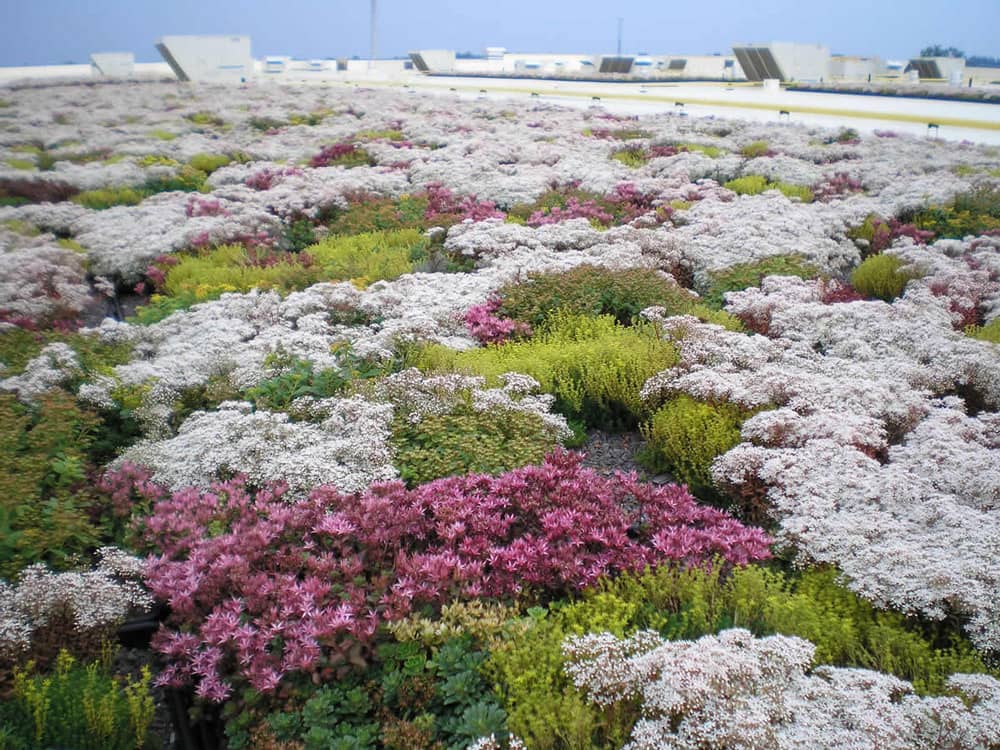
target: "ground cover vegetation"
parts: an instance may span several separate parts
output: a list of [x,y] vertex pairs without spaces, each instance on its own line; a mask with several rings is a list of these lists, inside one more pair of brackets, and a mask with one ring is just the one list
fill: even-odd
[[[499,749],[883,747],[1000,748],[1000,510],[1000,187],[997,149],[899,136],[663,116],[638,118],[544,103],[454,99],[347,88],[221,87],[155,83],[117,86],[12,88],[0,103],[0,708],[0,748],[159,748],[165,740],[165,692],[192,706],[187,721],[232,748]],[[118,651],[125,621],[152,634],[140,651]],[[606,441],[638,447],[625,466]]]

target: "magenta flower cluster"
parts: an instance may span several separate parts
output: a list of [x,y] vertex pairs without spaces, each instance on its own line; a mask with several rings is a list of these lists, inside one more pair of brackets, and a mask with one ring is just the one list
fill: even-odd
[[214,701],[224,700],[239,683],[265,692],[274,690],[286,675],[329,675],[370,646],[380,623],[402,619],[419,606],[480,597],[537,601],[589,587],[603,576],[665,564],[704,565],[718,559],[737,566],[769,557],[769,539],[763,531],[746,527],[720,510],[698,505],[683,487],[642,484],[632,474],[605,478],[582,466],[582,455],[559,450],[543,462],[498,476],[478,475],[444,478],[410,490],[399,481],[377,484],[360,493],[345,495],[331,487],[318,487],[306,498],[289,500],[280,485],[253,491],[239,478],[204,490],[186,489],[157,501],[139,534],[154,554],[148,559],[146,582],[153,595],[170,604],[171,617],[155,638],[154,646],[169,662],[160,679],[165,684],[197,683],[197,694]]
[[826,178],[811,188],[816,201],[828,202],[837,197],[863,191],[862,183],[845,172],[838,172],[831,176]]
[[219,200],[194,196],[189,198],[185,208],[186,217],[221,216],[228,216],[229,212],[222,206]]
[[325,167],[335,164],[346,157],[353,157],[358,150],[356,146],[350,143],[337,143],[322,148],[321,151],[310,160],[310,166],[314,168]]
[[266,191],[271,189],[274,185],[276,179],[285,176],[293,176],[302,175],[303,171],[297,167],[283,167],[285,168],[275,169],[265,168],[250,175],[244,180],[244,184],[253,189],[259,191]]
[[545,208],[534,211],[527,220],[527,224],[532,227],[537,227],[545,225],[560,223],[572,219],[583,218],[607,227],[614,222],[614,216],[602,209],[594,200],[587,200],[581,201],[574,197],[569,197],[564,208],[557,207]]
[[495,203],[491,201],[480,201],[474,196],[465,196],[458,198],[447,188],[438,183],[431,183],[426,186],[426,195],[428,203],[424,218],[428,221],[433,222],[442,217],[451,217],[458,215],[461,221],[469,220],[476,222],[493,218],[504,219],[507,215],[497,208]]
[[464,317],[464,323],[469,334],[478,340],[481,345],[500,344],[513,338],[530,336],[532,332],[531,326],[522,322],[500,317],[496,315],[502,303],[502,299],[493,295],[488,301],[480,305],[476,305],[468,309]]
[[905,236],[911,238],[917,244],[925,244],[934,239],[934,232],[927,230],[922,230],[910,223],[904,223],[891,216],[887,221],[877,218],[873,220],[873,237],[871,243],[871,253],[878,253],[890,247],[896,239]]

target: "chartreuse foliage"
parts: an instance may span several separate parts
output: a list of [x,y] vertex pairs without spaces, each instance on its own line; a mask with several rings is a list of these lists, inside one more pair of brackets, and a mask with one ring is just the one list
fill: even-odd
[[70,199],[88,208],[100,210],[122,205],[136,205],[146,198],[157,193],[171,191],[196,192],[207,192],[206,179],[211,172],[229,163],[233,158],[225,155],[197,154],[189,164],[180,166],[173,175],[151,178],[139,187],[109,187],[80,192]]
[[637,576],[624,575],[585,592],[578,601],[529,610],[529,616],[509,623],[507,635],[492,639],[486,669],[508,713],[508,727],[532,748],[589,750],[594,747],[620,747],[626,740],[638,715],[638,705],[625,702],[604,710],[584,700],[563,673],[562,641],[568,636],[607,631],[620,637],[648,627],[673,640],[693,639],[731,627],[744,627],[759,635],[779,633],[807,638],[817,645],[815,663],[886,671],[912,682],[919,693],[941,694],[947,676],[956,672],[984,672],[988,670],[969,643],[958,637],[928,638],[917,625],[898,613],[880,611],[836,583],[836,571],[822,568],[791,577],[756,565],[734,570],[724,576],[722,567],[681,569],[664,566]]
[[323,280],[351,280],[362,288],[378,280],[392,280],[413,271],[416,266],[427,258],[427,241],[417,229],[402,229],[393,231],[382,231],[330,238],[308,247],[305,251],[321,270]]
[[781,182],[772,182],[759,175],[749,175],[728,181],[724,184],[726,188],[742,195],[758,195],[769,190],[777,190],[783,193],[787,198],[797,198],[806,203],[812,202],[814,198],[813,192],[807,187]]
[[644,408],[638,392],[649,377],[674,365],[678,358],[673,344],[663,341],[653,324],[641,324],[630,327],[621,326],[611,315],[592,317],[560,312],[550,315],[548,324],[531,341],[507,343],[499,346],[460,352],[436,344],[414,352],[414,364],[423,370],[465,371],[484,376],[495,383],[500,375],[507,372],[517,372],[529,374],[540,383],[542,390],[556,397],[555,408],[571,420],[606,429],[632,428],[644,415]]
[[524,620],[512,622],[506,636],[493,642],[485,669],[507,713],[509,730],[534,750],[589,750],[596,747],[620,747],[625,743],[638,716],[638,706],[622,702],[603,710],[587,701],[566,676],[563,670],[562,642],[568,637],[593,632],[608,632],[621,636],[635,629],[638,604],[606,592],[596,592],[577,602],[532,608]]
[[583,264],[568,271],[531,274],[526,281],[507,284],[497,292],[501,302],[496,314],[528,324],[534,328],[542,327],[553,313],[564,309],[580,315],[612,315],[622,326],[631,324],[643,309],[653,306],[665,307],[668,315],[690,314],[708,322],[720,324],[731,330],[739,330],[741,325],[738,319],[725,313],[709,309],[693,294],[662,273],[648,269],[613,270]]
[[987,341],[993,343],[1000,344],[1000,318],[996,318],[982,326],[970,326],[965,329],[966,335],[976,339]]
[[770,152],[770,147],[767,141],[759,140],[748,143],[742,147],[739,152],[742,157],[750,159],[765,156]]
[[224,292],[236,291],[245,292],[255,288],[289,291],[305,287],[319,279],[316,269],[302,265],[298,258],[290,254],[273,258],[271,262],[261,263],[256,253],[249,251],[242,245],[235,244],[221,246],[199,254],[185,256],[167,270],[163,286],[163,292],[173,298],[192,293],[196,299],[211,299]]
[[851,284],[860,293],[869,297],[875,297],[890,302],[902,294],[908,281],[915,278],[915,274],[902,270],[904,263],[901,259],[895,256],[883,254],[878,254],[865,259],[853,272],[851,276]]
[[22,670],[15,671],[12,696],[0,702],[0,746],[5,750],[33,750],[37,748],[73,748],[77,750],[138,750],[147,746],[149,728],[154,715],[154,704],[150,689],[151,670],[145,666],[139,679],[130,678],[124,683],[113,678],[106,666],[99,663],[81,664],[63,650],[56,661],[54,672],[47,674],[37,673],[32,662]]
[[738,291],[758,285],[766,276],[777,275],[795,276],[806,279],[816,277],[820,272],[798,255],[778,255],[747,263],[737,264],[721,270],[711,272],[709,284],[703,298],[705,303],[714,308],[721,308],[724,304],[724,293],[732,291]]
[[137,311],[136,320],[142,323],[151,323],[196,303],[217,298],[225,292],[245,292],[255,288],[276,290],[283,293],[301,289],[321,281],[351,280],[362,287],[382,279],[390,280],[410,271],[426,257],[426,241],[416,230],[400,230],[331,238],[310,246],[302,253],[246,249],[243,245],[224,245],[196,254],[183,256],[174,264],[166,267],[161,294],[154,294],[149,305]]
[[729,403],[715,404],[699,401],[684,393],[671,399],[657,410],[648,423],[642,425],[641,431],[647,442],[639,457],[641,464],[654,473],[670,472],[679,482],[688,485],[690,491],[702,498],[712,494],[711,466],[713,459],[740,443],[740,427],[749,414],[739,407]]
[[206,174],[210,174],[220,168],[229,164],[233,161],[233,157],[228,154],[199,153],[192,156],[188,163],[193,169],[198,170]]
[[77,194],[71,198],[72,201],[90,209],[101,210],[121,205],[129,206],[138,204],[150,194],[140,188],[124,187],[109,187],[85,191]]
[[396,457],[394,462],[402,479],[412,486],[443,477],[473,473],[499,474],[525,465],[539,463],[556,445],[552,432],[537,414],[511,410],[478,411],[473,408],[471,396],[466,395],[464,404],[446,414],[428,414],[415,424],[399,413],[393,422],[392,441]]

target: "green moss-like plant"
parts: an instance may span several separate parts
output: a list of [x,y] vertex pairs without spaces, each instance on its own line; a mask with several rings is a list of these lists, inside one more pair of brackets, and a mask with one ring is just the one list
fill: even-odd
[[428,206],[427,198],[419,195],[407,195],[397,199],[372,197],[368,199],[355,201],[345,210],[336,212],[333,216],[327,218],[326,223],[331,234],[340,236],[361,234],[370,232],[405,229],[427,229],[427,223],[424,217]]
[[173,296],[158,294],[153,294],[145,305],[138,306],[132,316],[128,318],[128,322],[143,325],[150,325],[166,318],[175,312],[188,309],[198,303],[217,299],[226,291],[235,291],[231,289],[217,287],[191,290],[183,290]]
[[490,382],[497,383],[500,375],[507,372],[526,373],[538,380],[543,390],[556,396],[555,408],[570,420],[584,423],[589,426],[612,430],[631,429],[645,416],[645,407],[638,394],[649,377],[675,364],[677,356],[673,344],[663,340],[652,324],[623,327],[610,316],[592,317],[562,313],[551,316],[548,325],[530,341],[460,352],[441,346],[428,346],[413,353],[414,364],[424,370],[464,371],[487,377]]
[[851,276],[851,284],[860,293],[866,296],[882,299],[889,302],[902,295],[906,285],[911,279],[915,278],[915,274],[902,270],[904,264],[902,260],[895,256],[883,254],[871,256],[862,262],[853,272]]
[[640,146],[638,147],[627,147],[615,150],[610,157],[630,168],[636,169],[645,165],[649,160],[649,153]]
[[200,111],[183,115],[184,118],[197,125],[222,128],[226,125],[225,120],[211,111]]
[[721,156],[723,152],[721,148],[714,146],[695,143],[682,143],[676,145],[680,149],[690,151],[697,151],[713,159]]
[[687,485],[694,494],[704,497],[712,494],[711,464],[714,459],[740,442],[740,428],[748,413],[734,405],[725,403],[717,405],[696,400],[686,395],[678,395],[656,410],[649,422],[642,426],[642,433],[648,444],[640,454],[640,462],[653,473],[670,472],[678,481]]
[[767,155],[770,151],[770,147],[767,141],[760,140],[749,143],[740,149],[740,155],[748,159],[758,158]]
[[100,541],[100,532],[88,515],[88,501],[84,493],[78,491],[85,483],[89,466],[87,452],[100,422],[95,415],[80,408],[71,394],[54,390],[39,400],[37,406],[30,408],[18,403],[12,394],[0,394],[0,577],[11,578],[25,566],[43,561],[56,569],[65,569],[81,561]]
[[150,179],[142,188],[148,194],[171,191],[196,192],[207,192],[207,187],[205,183],[207,177],[206,173],[189,165],[183,165],[176,173],[170,176]]
[[127,187],[123,187],[113,188],[104,188],[81,192],[72,197],[72,201],[91,209],[102,210],[116,206],[123,205],[129,206],[138,204],[148,195],[144,190]]
[[402,229],[388,232],[372,232],[348,236],[331,237],[309,247],[304,251],[320,269],[324,279],[351,280],[361,288],[380,280],[391,280],[413,271],[416,266],[427,258],[427,241],[417,229]]
[[710,274],[710,282],[703,297],[704,303],[719,310],[724,304],[724,293],[732,291],[738,291],[754,286],[758,286],[763,278],[772,275],[787,275],[806,279],[818,276],[820,272],[798,255],[770,256],[755,262],[734,265]]
[[790,199],[797,199],[803,203],[809,203],[813,202],[815,196],[812,190],[808,187],[781,182],[772,183],[772,187],[778,190],[783,194]]
[[929,625],[895,612],[880,610],[839,584],[837,570],[829,568],[810,569],[799,574],[786,574],[760,566],[750,566],[727,573],[717,566],[711,570],[662,567],[639,576],[624,576],[604,584],[600,590],[622,601],[636,604],[635,613],[624,629],[652,628],[671,640],[693,639],[731,627],[747,628],[757,635],[783,634],[806,638],[817,645],[814,663],[878,670],[911,681],[920,694],[943,694],[946,678],[956,672],[984,673],[990,671],[968,641],[948,626]]
[[634,630],[637,603],[623,599],[612,592],[594,592],[583,601],[529,610],[529,617],[511,623],[508,636],[493,643],[485,668],[486,675],[491,679],[507,713],[510,732],[522,738],[528,747],[539,750],[589,750],[593,748],[620,747],[626,742],[639,715],[638,704],[616,704],[611,710],[602,710],[591,703],[575,688],[563,669],[562,643],[568,637],[593,632],[607,632],[621,636]]
[[769,190],[777,190],[783,193],[788,198],[796,198],[805,203],[814,201],[814,194],[810,188],[782,182],[772,182],[759,175],[749,175],[731,180],[725,183],[724,187],[742,195],[758,195]]
[[191,157],[188,163],[193,169],[201,171],[208,175],[220,168],[229,164],[233,161],[232,155],[224,154],[199,153]]
[[758,175],[749,175],[731,180],[725,183],[724,187],[737,193],[743,195],[757,195],[762,193],[769,188],[769,182],[765,177]]
[[412,486],[443,477],[473,473],[497,474],[541,461],[557,444],[550,429],[546,427],[538,415],[514,411],[477,411],[468,403],[448,414],[423,416],[416,424],[399,415],[393,423],[392,442],[396,458],[395,463],[402,479]]
[[26,171],[33,170],[37,167],[35,162],[27,159],[13,158],[6,159],[6,165],[13,169]]
[[535,328],[543,326],[552,314],[561,310],[583,315],[611,315],[622,325],[630,325],[644,308],[658,305],[667,308],[669,314],[684,314],[699,302],[697,297],[681,287],[669,277],[654,270],[644,269],[612,270],[596,266],[582,265],[568,271],[531,274],[525,281],[507,284],[497,292],[502,302],[497,314],[526,323]]
[[0,220],[0,226],[17,234],[28,237],[33,237],[41,234],[41,230],[34,224],[25,220],[15,219]]
[[171,297],[193,296],[196,301],[211,299],[227,291],[245,292],[255,288],[289,291],[303,288],[319,280],[319,268],[303,266],[297,256],[290,254],[261,263],[241,245],[224,245],[203,253],[182,257],[178,263],[168,268],[163,286],[164,293]]
[[372,129],[360,131],[355,135],[355,140],[364,141],[386,140],[396,142],[404,140],[404,133],[398,129]]
[[177,134],[172,132],[161,129],[155,129],[149,132],[150,136],[158,140],[165,141],[171,141],[177,138]]

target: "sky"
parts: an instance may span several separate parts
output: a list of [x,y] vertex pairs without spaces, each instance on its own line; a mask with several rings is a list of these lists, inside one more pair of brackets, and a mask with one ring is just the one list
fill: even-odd
[[[622,18],[622,48],[625,53],[672,54],[730,53],[733,42],[791,41],[825,44],[835,54],[877,55],[890,60],[917,55],[922,47],[934,44],[952,46],[971,54],[1000,57],[1000,0],[690,0],[681,3],[662,0],[507,0],[378,0],[378,57],[401,56],[414,49],[442,48],[481,53],[486,46],[502,46],[513,52],[614,53],[617,45],[618,19]],[[243,34],[251,36],[254,57],[283,54],[301,58],[368,57],[370,0],[331,1],[307,0],[0,0],[0,66],[86,63],[91,52],[132,51],[140,63],[161,60],[153,45],[159,36],[174,34]]]

